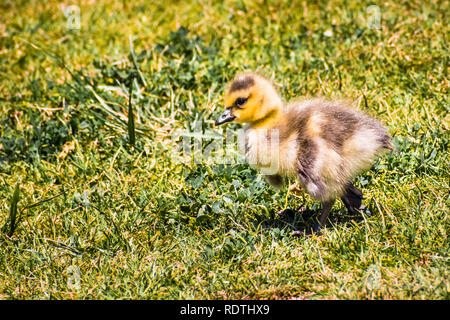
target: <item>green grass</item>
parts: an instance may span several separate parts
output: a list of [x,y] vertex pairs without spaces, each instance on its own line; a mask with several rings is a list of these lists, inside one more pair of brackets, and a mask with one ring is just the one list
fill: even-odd
[[[202,1],[188,6],[185,2],[76,1],[80,9],[80,30],[70,30],[60,2],[50,1],[2,1],[0,27],[0,293],[1,299],[224,299],[295,298],[322,299],[449,299],[449,196],[448,1],[379,1],[381,16],[379,29],[368,27],[373,2],[347,1],[277,3],[273,1]],[[278,217],[288,195],[288,206],[295,211],[306,204],[314,213],[319,206],[313,200],[271,189],[257,171],[244,164],[176,163],[169,157],[175,145],[170,137],[175,130],[192,127],[196,120],[204,130],[213,130],[213,120],[221,113],[223,87],[238,71],[253,70],[274,78],[284,98],[313,95],[352,97],[359,107],[386,124],[398,150],[379,159],[370,170],[357,178],[356,184],[364,191],[366,209],[359,215],[349,215],[340,203],[334,206],[330,225],[318,235],[291,237],[291,231],[311,226],[316,216],[309,211]]]

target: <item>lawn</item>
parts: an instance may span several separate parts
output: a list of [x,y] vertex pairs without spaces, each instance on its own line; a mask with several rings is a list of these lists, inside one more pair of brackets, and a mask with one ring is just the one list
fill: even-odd
[[[449,299],[449,115],[449,40],[448,1],[228,1],[103,1],[81,0],[72,3],[53,1],[2,1],[0,10],[0,299]],[[208,158],[176,157],[180,144],[173,136],[181,130],[223,136],[226,129],[239,129],[238,125],[216,128],[213,122],[223,110],[223,88],[238,72],[253,70],[273,79],[285,101],[302,95],[353,99],[356,107],[381,120],[394,138],[395,150],[378,159],[370,170],[357,177],[355,185],[363,191],[365,208],[357,215],[350,215],[340,201],[334,205],[329,225],[318,234],[291,236],[294,230],[306,230],[314,223],[320,205],[308,196],[271,188],[258,171],[241,162],[219,163]],[[287,207],[291,212],[282,216],[276,214]]]

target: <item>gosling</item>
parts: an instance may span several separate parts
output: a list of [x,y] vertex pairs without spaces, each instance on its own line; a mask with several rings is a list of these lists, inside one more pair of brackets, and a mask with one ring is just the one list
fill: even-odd
[[246,73],[236,77],[225,89],[224,101],[226,108],[214,124],[219,125],[232,121],[245,124],[245,155],[248,163],[261,170],[269,184],[279,189],[287,178],[297,179],[301,186],[314,198],[322,203],[321,213],[317,223],[312,227],[315,233],[326,224],[331,209],[337,198],[341,198],[348,211],[355,214],[361,205],[364,194],[351,183],[355,176],[368,169],[375,158],[387,150],[392,150],[391,137],[380,123],[363,113],[348,107],[349,102],[328,100],[323,98],[305,99],[285,104],[272,83],[260,75],[253,73]]

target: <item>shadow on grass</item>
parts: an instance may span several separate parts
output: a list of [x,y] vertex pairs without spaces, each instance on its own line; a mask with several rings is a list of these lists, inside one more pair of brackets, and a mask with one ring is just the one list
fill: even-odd
[[[287,230],[291,235],[307,235],[311,234],[313,226],[317,222],[320,215],[320,208],[309,208],[305,206],[294,209],[290,208],[273,213],[271,220],[259,221],[263,228],[270,229],[275,229],[275,228]],[[335,225],[345,225],[352,222],[358,223],[364,220],[364,219],[361,213],[352,214],[344,207],[334,210],[332,210],[329,216],[327,224],[324,228],[329,228]]]

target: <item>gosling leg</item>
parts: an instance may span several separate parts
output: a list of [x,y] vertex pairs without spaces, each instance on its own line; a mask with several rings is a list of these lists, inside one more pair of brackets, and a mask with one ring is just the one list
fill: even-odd
[[313,232],[317,232],[319,231],[321,227],[325,226],[326,224],[327,219],[335,201],[336,200],[330,200],[332,201],[323,202],[322,205],[321,216],[320,214],[319,221],[313,225]]

